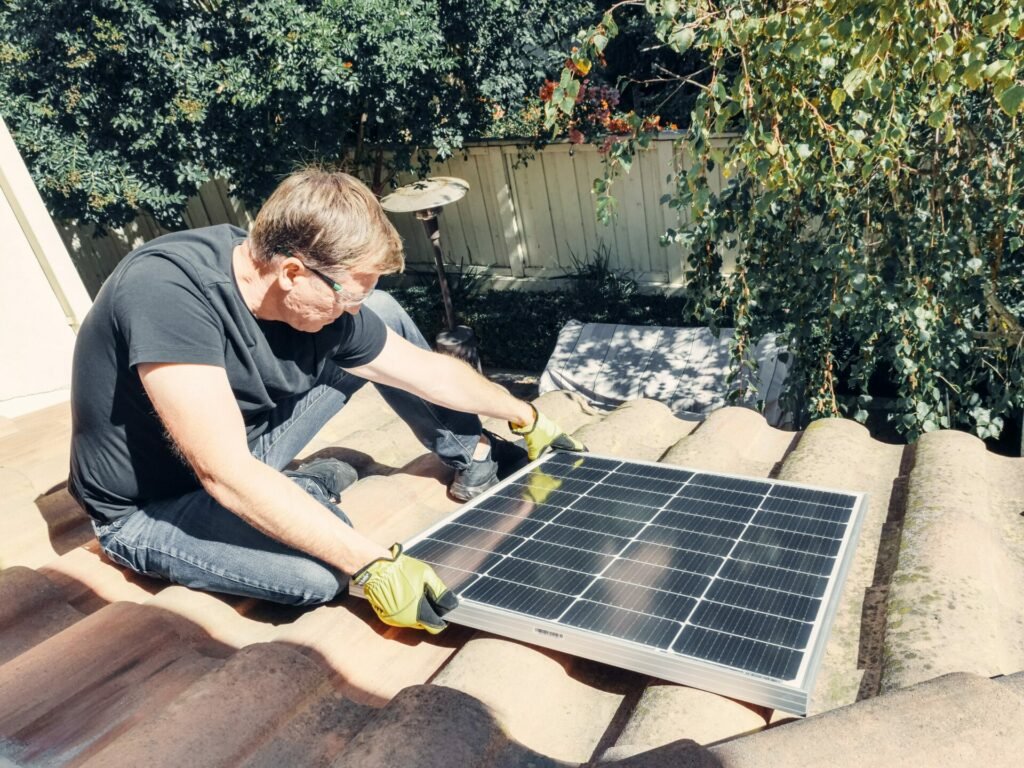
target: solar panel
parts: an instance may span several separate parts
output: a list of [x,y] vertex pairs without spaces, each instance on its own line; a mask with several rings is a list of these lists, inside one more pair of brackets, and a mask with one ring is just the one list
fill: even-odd
[[430,563],[460,599],[451,621],[770,707],[804,715],[866,505],[865,495],[584,454],[551,453],[521,470],[406,545],[406,553]]

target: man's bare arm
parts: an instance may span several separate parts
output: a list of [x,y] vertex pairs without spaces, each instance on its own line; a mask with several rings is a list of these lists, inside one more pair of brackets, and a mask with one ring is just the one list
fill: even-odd
[[463,361],[418,348],[388,328],[387,340],[381,353],[367,365],[347,369],[353,374],[371,381],[405,390],[433,403],[459,411],[498,418],[517,424],[529,424],[533,419],[533,410],[529,404],[514,397],[501,387],[488,380]]
[[138,366],[140,378],[167,431],[195,472],[206,491],[223,506],[276,540],[309,554],[350,574],[375,558],[388,556],[387,550],[350,528],[281,473],[264,464],[249,453],[244,423],[224,370],[215,366],[188,364],[143,364]]

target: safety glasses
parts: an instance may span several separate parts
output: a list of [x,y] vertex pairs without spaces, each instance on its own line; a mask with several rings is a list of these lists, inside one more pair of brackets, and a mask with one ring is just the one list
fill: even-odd
[[[355,293],[346,289],[331,277],[301,261],[301,259],[297,259],[302,263],[304,267],[315,275],[328,285],[335,292],[337,300],[348,306],[355,306],[360,305],[366,301],[374,292],[375,286],[370,288],[366,293]],[[297,258],[291,254],[286,252],[285,256]]]

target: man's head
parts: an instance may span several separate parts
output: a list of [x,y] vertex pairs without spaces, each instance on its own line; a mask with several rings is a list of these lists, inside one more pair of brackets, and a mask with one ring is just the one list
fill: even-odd
[[279,185],[261,208],[250,231],[250,242],[254,257],[260,262],[270,263],[275,257],[293,255],[301,259],[309,266],[330,274],[338,272],[375,272],[385,274],[400,271],[404,265],[401,239],[371,191],[357,179],[345,173],[309,169],[292,174]]
[[291,175],[280,184],[260,210],[250,231],[249,249],[254,265],[276,289],[272,292],[280,305],[280,319],[300,330],[315,332],[345,312],[357,313],[363,299],[372,291],[379,275],[400,271],[404,265],[401,239],[374,196],[360,181],[344,173],[306,170]]

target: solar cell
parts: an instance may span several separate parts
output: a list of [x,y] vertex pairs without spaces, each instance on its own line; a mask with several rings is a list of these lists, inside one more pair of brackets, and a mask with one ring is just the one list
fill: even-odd
[[431,564],[462,601],[450,620],[791,712],[804,713],[866,504],[864,495],[584,454],[552,453],[536,461],[406,545],[406,552]]

